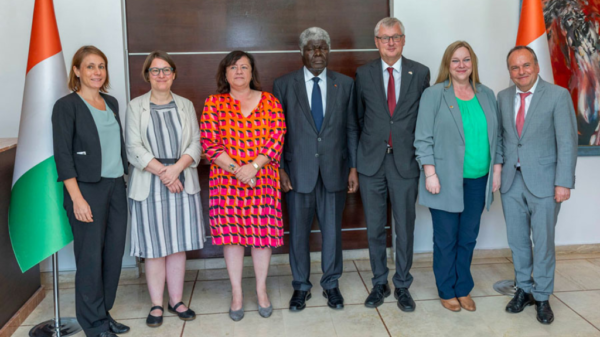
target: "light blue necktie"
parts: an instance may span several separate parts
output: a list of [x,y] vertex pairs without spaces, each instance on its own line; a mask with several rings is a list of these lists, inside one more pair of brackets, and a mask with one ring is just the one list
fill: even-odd
[[320,88],[318,83],[321,78],[315,77],[312,79],[314,83],[311,100],[311,112],[318,132],[320,132],[324,117],[323,114],[323,104],[321,92]]

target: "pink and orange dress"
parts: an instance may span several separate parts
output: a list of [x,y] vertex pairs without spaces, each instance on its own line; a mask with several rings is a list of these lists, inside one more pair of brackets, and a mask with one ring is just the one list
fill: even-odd
[[[212,95],[206,100],[200,124],[201,132],[201,143],[207,158],[211,162],[209,184],[209,218],[213,245],[239,245],[260,248],[283,246],[283,224],[282,220],[279,166],[286,128],[283,112],[279,101],[270,93],[262,92],[261,99],[256,108],[245,118],[241,111],[240,102],[227,94]],[[237,180],[234,174],[217,166],[214,162],[225,151],[238,165],[244,165],[250,162],[260,154],[269,158],[270,162],[260,169],[256,176],[256,184],[254,188]]]

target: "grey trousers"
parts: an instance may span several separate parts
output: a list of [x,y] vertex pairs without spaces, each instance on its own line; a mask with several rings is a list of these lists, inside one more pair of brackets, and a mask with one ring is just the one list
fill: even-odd
[[538,301],[546,301],[553,292],[554,286],[555,260],[555,227],[561,204],[555,201],[553,197],[539,198],[533,195],[527,188],[519,171],[517,171],[512,185],[509,190],[501,195],[505,220],[506,222],[508,242],[512,253],[517,286],[528,293],[533,293],[534,298]]
[[360,191],[366,218],[370,260],[373,273],[372,285],[387,284],[389,270],[387,266],[386,246],[387,202],[389,192],[395,224],[396,242],[396,272],[393,278],[393,282],[396,288],[409,288],[414,278],[410,273],[413,257],[413,249],[415,218],[415,206],[418,189],[418,178],[405,179],[398,173],[393,160],[393,154],[386,154],[381,167],[373,176],[359,175]]
[[341,225],[343,211],[347,194],[346,190],[334,192],[327,191],[319,174],[315,188],[309,193],[299,193],[292,190],[287,193],[286,197],[290,228],[290,263],[293,276],[292,283],[294,290],[308,291],[313,287],[309,280],[310,274],[310,247],[309,243],[311,228],[316,213],[321,232],[322,244],[322,259],[321,265],[323,273],[320,283],[323,289],[330,289],[338,287],[338,280],[341,276],[343,271],[343,265],[341,235]]

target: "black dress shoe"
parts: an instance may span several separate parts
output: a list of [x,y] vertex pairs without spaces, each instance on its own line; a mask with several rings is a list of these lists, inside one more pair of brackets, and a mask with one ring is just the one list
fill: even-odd
[[294,290],[293,296],[292,297],[290,301],[289,310],[292,311],[299,311],[303,310],[306,306],[306,301],[308,301],[311,297],[311,293],[310,291],[306,291]]
[[537,319],[540,323],[545,324],[550,324],[554,321],[554,317],[553,312],[550,306],[549,301],[535,301],[536,308],[537,314]]
[[506,307],[506,312],[513,313],[519,313],[523,311],[526,306],[533,305],[535,301],[532,294],[526,293],[522,288],[518,288],[513,297]]
[[184,305],[184,303],[183,302],[179,302],[173,307],[172,308],[170,304],[168,304],[168,311],[171,313],[175,314],[182,320],[187,321],[191,321],[195,319],[196,315],[194,311],[188,308],[186,311],[182,312],[178,312],[176,311],[179,306]]
[[327,303],[328,306],[333,309],[343,309],[344,307],[344,299],[338,287],[330,289],[327,289],[323,291],[323,296],[328,300]]
[[412,298],[408,289],[409,288],[396,288],[394,292],[394,297],[395,297],[397,301],[397,305],[399,309],[405,312],[412,312],[416,309],[416,304]]
[[123,324],[116,322],[109,314],[107,315],[109,322],[109,331],[115,334],[122,334],[126,333],[130,331],[130,327]]
[[97,337],[118,337],[118,336],[110,331],[105,331],[101,333],[97,335],[95,336]]
[[390,296],[391,292],[390,288],[389,288],[388,284],[378,284],[373,287],[370,293],[365,302],[365,306],[369,308],[375,308],[381,305],[386,297]]
[[[146,321],[147,326],[152,327],[158,327],[162,325],[163,321],[163,316],[154,316],[149,313],[147,318]],[[159,306],[153,306],[150,310],[150,312],[157,309],[161,310],[161,312],[165,312],[164,311],[163,307]]]

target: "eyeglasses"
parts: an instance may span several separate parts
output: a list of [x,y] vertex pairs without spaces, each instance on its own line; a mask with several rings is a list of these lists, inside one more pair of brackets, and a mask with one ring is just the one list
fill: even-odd
[[168,76],[172,74],[173,70],[173,68],[172,67],[158,68],[154,67],[156,68],[149,68],[148,71],[151,75],[155,76],[159,76],[160,72],[163,71],[161,72],[165,75],[163,76]]
[[381,36],[383,37],[376,36],[376,38],[385,43],[389,43],[390,39],[392,39],[394,43],[400,42],[401,40],[405,35],[403,34],[401,35],[395,35],[391,37],[389,36]]

